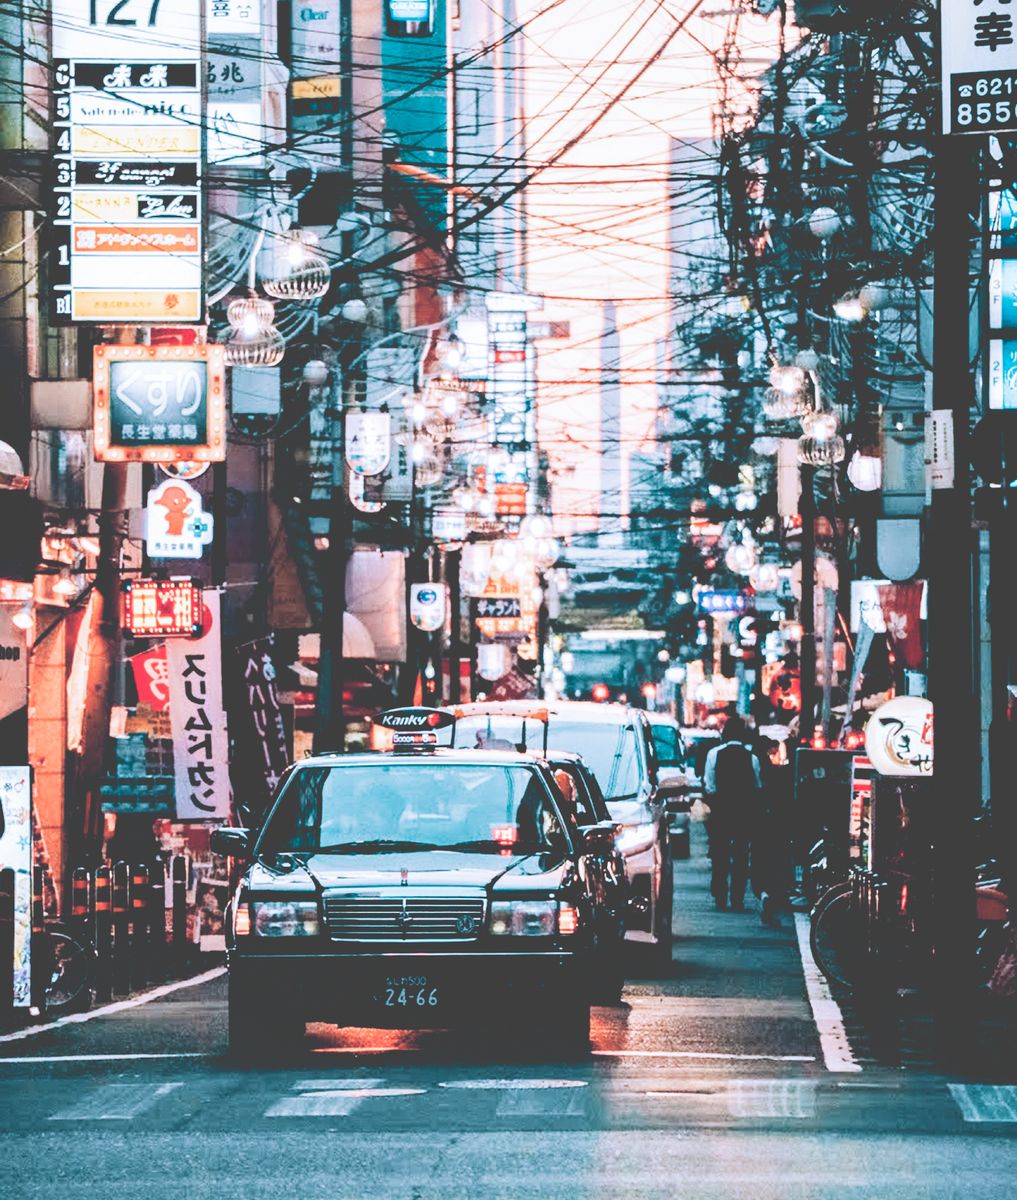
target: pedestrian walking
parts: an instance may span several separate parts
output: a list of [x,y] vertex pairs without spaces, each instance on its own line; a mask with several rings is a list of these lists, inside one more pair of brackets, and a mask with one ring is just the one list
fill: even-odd
[[759,744],[759,760],[761,764],[763,786],[752,844],[751,871],[753,891],[759,900],[762,923],[773,928],[780,928],[779,912],[788,906],[793,876],[790,769],[782,759],[780,742],[762,738]]
[[709,751],[704,768],[704,789],[710,812],[707,822],[709,849],[712,864],[711,889],[718,910],[730,907],[732,911],[744,911],[744,894],[748,882],[752,838],[757,819],[762,781],[759,761],[749,743],[749,729],[740,717],[732,717],[725,724],[720,745]]

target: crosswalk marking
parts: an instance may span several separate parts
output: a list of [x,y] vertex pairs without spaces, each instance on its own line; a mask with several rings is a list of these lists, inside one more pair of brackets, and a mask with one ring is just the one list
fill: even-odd
[[726,1093],[728,1109],[731,1116],[741,1118],[778,1118],[809,1119],[814,1117],[816,1112],[816,1081],[788,1079],[784,1080],[729,1080]]
[[1013,1123],[1017,1122],[1017,1086],[997,1085],[973,1085],[950,1083],[947,1087],[958,1106],[965,1122],[986,1122]]
[[50,1116],[49,1120],[131,1120],[156,1106],[164,1096],[184,1085],[178,1081],[154,1086],[150,1083],[110,1083],[93,1090],[82,1100],[65,1108]]
[[541,1090],[516,1088],[503,1091],[496,1107],[496,1116],[528,1116],[576,1117],[586,1115],[587,1092],[579,1089],[561,1089]]
[[354,1079],[333,1080],[303,1080],[294,1085],[298,1094],[285,1096],[273,1103],[263,1114],[267,1118],[290,1117],[342,1117],[351,1115],[366,1100],[372,1098],[391,1098],[426,1094],[427,1088],[384,1087],[381,1079]]

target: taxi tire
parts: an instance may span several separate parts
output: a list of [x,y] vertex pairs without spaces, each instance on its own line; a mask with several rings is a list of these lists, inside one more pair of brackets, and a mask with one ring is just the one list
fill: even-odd
[[231,982],[228,988],[228,1052],[230,1057],[239,1062],[271,1060],[296,1049],[303,1037],[305,1024],[280,997],[274,1004],[263,1000],[253,1001],[249,995],[241,993]]
[[588,1049],[590,1041],[590,1022],[591,1014],[589,997],[565,997],[556,1004],[553,1016],[546,1026],[547,1031],[556,1046],[562,1046],[569,1050],[584,1051]]

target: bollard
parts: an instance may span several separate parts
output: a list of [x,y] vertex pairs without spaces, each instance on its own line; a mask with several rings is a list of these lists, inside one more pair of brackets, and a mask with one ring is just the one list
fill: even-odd
[[32,874],[33,889],[32,894],[32,928],[34,932],[39,933],[44,929],[45,919],[43,888],[43,871],[40,863],[34,863]]
[[111,970],[113,994],[126,995],[130,990],[130,962],[129,929],[130,924],[129,891],[130,874],[128,864],[119,860],[112,868],[112,963]]
[[97,959],[95,996],[97,1000],[109,1000],[112,993],[111,964],[112,943],[112,882],[111,869],[107,863],[96,869],[94,881],[95,944]]
[[178,855],[173,858],[172,869],[172,908],[173,954],[174,964],[178,969],[183,966],[187,955],[186,904],[187,882],[187,859],[182,855]]
[[150,879],[148,865],[138,864],[132,869],[130,893],[131,937],[130,943],[131,981],[132,987],[137,988],[143,986],[149,977],[149,921]]
[[166,909],[166,863],[157,860],[153,866],[149,887],[148,954],[150,978],[160,980],[166,977],[166,965],[167,951],[166,938],[167,932]]
[[87,868],[81,866],[73,871],[71,889],[71,920],[86,928],[92,915],[92,905],[91,874]]

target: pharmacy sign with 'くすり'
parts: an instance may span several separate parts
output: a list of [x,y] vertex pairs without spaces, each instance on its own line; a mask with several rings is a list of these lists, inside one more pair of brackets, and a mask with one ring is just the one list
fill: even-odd
[[995,133],[1017,129],[1017,4],[1012,0],[940,0],[943,130],[947,133]]
[[159,346],[103,345],[93,349],[94,451],[98,461],[197,462],[223,461],[225,454],[225,387],[224,350],[221,345]]

